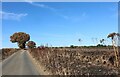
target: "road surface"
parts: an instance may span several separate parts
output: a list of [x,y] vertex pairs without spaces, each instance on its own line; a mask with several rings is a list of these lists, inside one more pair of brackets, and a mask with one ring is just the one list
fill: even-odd
[[14,54],[8,58],[4,61],[2,63],[2,75],[39,75],[39,73],[36,68],[32,60],[31,59],[29,53],[28,55],[28,51],[24,50],[20,50],[22,51],[19,51]]

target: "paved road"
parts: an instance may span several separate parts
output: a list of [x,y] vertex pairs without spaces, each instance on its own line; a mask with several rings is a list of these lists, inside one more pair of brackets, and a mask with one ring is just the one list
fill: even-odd
[[20,51],[19,51],[14,54],[4,61],[3,60],[2,67],[2,74],[5,75],[39,75],[39,74],[34,64],[30,58],[29,53],[28,55],[28,51],[22,50]]

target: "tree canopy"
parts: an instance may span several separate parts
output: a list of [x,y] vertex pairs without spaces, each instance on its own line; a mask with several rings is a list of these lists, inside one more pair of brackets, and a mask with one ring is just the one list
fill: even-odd
[[14,33],[11,37],[10,35],[10,40],[12,43],[16,43],[17,42],[18,43],[18,47],[24,49],[22,48],[26,48],[25,47],[26,42],[30,40],[30,35],[23,32],[18,32]]

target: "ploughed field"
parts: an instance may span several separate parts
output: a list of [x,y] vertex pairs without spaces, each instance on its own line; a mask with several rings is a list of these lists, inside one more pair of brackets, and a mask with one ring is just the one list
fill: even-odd
[[[51,72],[52,75],[116,75],[120,74],[120,64],[118,68],[115,67],[115,59],[114,52],[112,48],[104,47],[100,47],[96,48],[98,47],[92,48],[92,47],[90,48],[36,48],[29,50],[31,54],[33,57],[34,58],[39,62],[39,64],[45,67],[45,70],[43,71],[47,71]],[[120,63],[120,59],[119,57],[119,61]]]

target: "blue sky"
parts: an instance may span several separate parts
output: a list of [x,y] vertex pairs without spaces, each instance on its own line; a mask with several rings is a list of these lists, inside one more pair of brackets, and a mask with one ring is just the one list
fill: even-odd
[[[116,2],[4,2],[2,5],[2,12],[1,12],[3,16],[2,17],[3,22],[2,25],[2,47],[17,47],[17,43],[11,43],[10,40],[9,36],[16,32],[25,32],[31,35],[31,40],[32,40],[36,42],[38,46],[42,44],[46,44],[54,46],[61,46],[80,45],[93,45],[97,43],[96,39],[97,37],[97,40],[104,38],[109,41],[111,40],[107,39],[107,35],[112,32],[117,32],[118,30],[118,19],[117,15],[118,11],[118,3]],[[80,43],[78,40],[80,37],[82,40]]]

